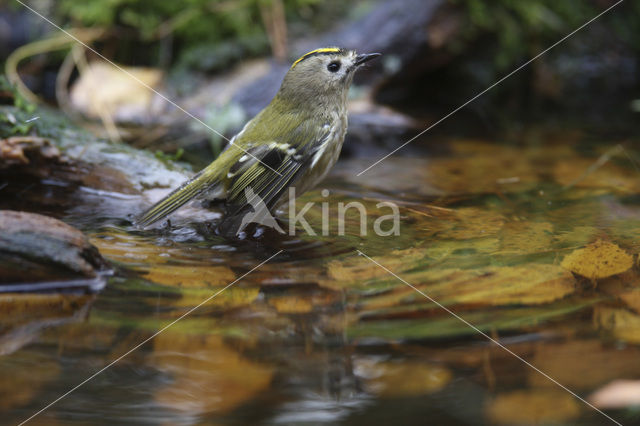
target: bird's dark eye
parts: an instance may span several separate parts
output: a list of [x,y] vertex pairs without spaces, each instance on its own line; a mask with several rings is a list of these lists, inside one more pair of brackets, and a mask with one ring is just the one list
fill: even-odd
[[327,66],[328,71],[335,73],[336,72],[340,69],[341,65],[340,61],[334,61],[330,63]]

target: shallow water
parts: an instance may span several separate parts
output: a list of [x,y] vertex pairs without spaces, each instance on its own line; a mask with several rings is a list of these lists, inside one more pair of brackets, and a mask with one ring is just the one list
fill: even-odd
[[[22,314],[4,320],[1,341],[2,395],[0,409],[6,422],[21,422],[111,362],[115,364],[34,418],[32,423],[121,424],[418,424],[507,424],[552,423],[605,424],[609,420],[482,335],[482,331],[584,399],[617,379],[640,379],[640,283],[637,263],[640,241],[640,173],[634,164],[639,155],[629,146],[589,139],[576,132],[562,132],[538,140],[505,145],[465,140],[440,141],[438,152],[421,158],[392,157],[358,178],[355,174],[373,162],[363,159],[342,161],[323,185],[331,194],[325,198],[318,188],[299,199],[297,204],[316,203],[306,216],[314,231],[322,228],[321,203],[326,202],[334,216],[338,202],[361,201],[370,215],[366,237],[361,236],[356,211],[347,216],[346,235],[338,235],[338,221],[332,216],[329,235],[307,235],[299,228],[296,237],[283,237],[268,231],[263,237],[237,242],[206,234],[205,227],[184,217],[174,220],[172,229],[134,230],[125,215],[141,210],[139,197],[68,187],[59,182],[26,182],[6,188],[0,207],[50,213],[84,230],[116,270],[104,291],[94,296],[4,296],[3,304]],[[389,212],[375,204],[389,200],[401,206],[400,236],[378,236],[373,233],[373,219]],[[610,252],[623,261],[611,277],[599,268],[590,279],[569,271],[597,262]],[[605,411],[624,425],[640,421],[638,411],[629,407]],[[572,267],[566,257],[591,244],[598,258],[580,258]],[[120,360],[123,355],[171,323],[167,329]],[[210,297],[207,302],[172,325],[177,318]],[[279,254],[258,269],[252,269],[281,250]],[[359,255],[359,250],[390,271]]]

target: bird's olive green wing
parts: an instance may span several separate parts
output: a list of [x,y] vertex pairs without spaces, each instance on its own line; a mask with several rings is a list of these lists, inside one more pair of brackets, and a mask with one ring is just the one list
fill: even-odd
[[234,215],[243,210],[251,200],[246,200],[245,191],[250,187],[255,197],[259,197],[270,210],[290,185],[294,183],[302,171],[310,166],[313,156],[326,140],[328,136],[328,129],[324,127],[314,126],[312,121],[306,121],[290,132],[279,136],[275,141],[260,144],[260,146],[248,151],[257,159],[242,156],[239,161],[231,167],[227,176],[229,180],[226,201],[228,215]]

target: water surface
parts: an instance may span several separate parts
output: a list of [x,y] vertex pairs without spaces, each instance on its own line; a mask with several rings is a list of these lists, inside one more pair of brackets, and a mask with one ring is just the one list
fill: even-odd
[[[617,141],[594,141],[569,130],[527,143],[503,144],[472,140],[444,140],[438,153],[419,157],[392,157],[358,178],[354,175],[376,159],[342,160],[323,185],[330,193],[325,198],[319,188],[298,199],[298,205],[316,202],[306,218],[318,234],[322,227],[322,202],[328,203],[334,216],[339,202],[361,201],[369,213],[368,236],[362,236],[355,209],[347,216],[346,235],[338,235],[338,221],[332,216],[329,235],[307,235],[300,227],[295,238],[267,232],[262,238],[232,241],[206,233],[206,227],[183,216],[171,228],[142,231],[132,228],[126,214],[141,210],[139,197],[66,186],[62,182],[36,181],[5,187],[1,207],[27,210],[54,215],[84,230],[116,270],[104,291],[96,295],[3,296],[3,304],[22,314],[3,319],[1,411],[8,424],[22,421],[277,252],[281,253],[36,417],[33,424],[267,424],[271,425],[328,424],[524,424],[537,423],[605,424],[609,420],[483,336],[480,330],[584,398],[618,379],[640,379],[640,295],[637,260],[640,244],[640,174],[634,164],[637,154],[631,147],[616,148]],[[574,272],[565,257],[593,244],[622,251],[634,263],[609,277],[586,277]],[[375,205],[390,200],[401,207],[400,236],[376,236],[372,220],[390,212]],[[606,412],[626,425],[639,421],[637,410],[621,407]],[[420,291],[475,326],[475,330],[428,299]],[[357,253],[365,253],[401,279]]]

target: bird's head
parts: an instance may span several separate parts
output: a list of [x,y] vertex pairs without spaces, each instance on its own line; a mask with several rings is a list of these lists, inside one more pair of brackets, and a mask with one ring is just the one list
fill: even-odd
[[307,53],[295,61],[285,76],[279,93],[288,100],[295,101],[311,102],[329,99],[343,100],[352,81],[356,70],[366,62],[381,55],[379,53],[365,54],[358,54],[354,51],[336,47],[317,49]]

